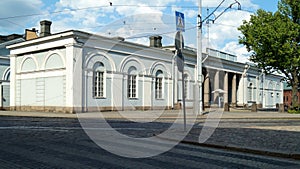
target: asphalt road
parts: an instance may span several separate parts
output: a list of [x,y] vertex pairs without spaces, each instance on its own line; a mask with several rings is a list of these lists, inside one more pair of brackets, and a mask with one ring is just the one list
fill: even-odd
[[[241,153],[215,149],[180,143],[169,151],[154,157],[146,158],[126,158],[115,155],[101,148],[92,141],[82,129],[80,124],[77,119],[67,118],[58,118],[12,117],[0,116],[0,137],[1,141],[0,148],[0,168],[213,168],[235,168],[296,168],[300,168],[300,161]],[[170,123],[135,123],[126,121],[112,120],[110,122],[111,126],[124,134],[133,137],[147,137],[161,132],[170,127]],[[147,152],[147,145],[145,149]]]

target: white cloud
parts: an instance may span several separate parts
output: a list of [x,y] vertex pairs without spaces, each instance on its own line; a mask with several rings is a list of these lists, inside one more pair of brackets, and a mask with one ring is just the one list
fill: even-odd
[[[186,31],[184,35],[187,46],[196,47],[196,20],[198,12],[198,0],[151,0],[101,0],[97,1],[93,0],[59,0],[54,4],[44,0],[31,0],[30,3],[20,0],[2,0],[0,3],[0,17],[49,12],[49,14],[34,17],[34,19],[30,17],[20,18],[10,21],[15,21],[21,25],[33,25],[39,30],[39,21],[43,19],[47,19],[52,21],[52,33],[73,29],[77,29],[90,32],[101,32],[106,36],[116,36],[131,37],[158,34],[164,34],[163,44],[173,44],[175,28],[174,10],[184,12],[186,20],[186,28],[194,28]],[[206,46],[219,50],[223,49],[234,54],[236,49],[239,53],[238,48],[230,42],[237,42],[240,33],[236,28],[242,24],[242,20],[248,20],[250,17],[250,13],[242,11],[230,10],[222,15],[215,23],[210,26],[209,33],[209,46],[208,43],[206,25],[203,26],[203,51]],[[202,5],[204,14],[204,8],[208,7],[212,11],[222,0],[204,0]],[[242,9],[248,9],[253,10],[259,7],[250,1],[252,0],[240,0]],[[230,4],[236,0],[226,0],[219,10],[216,13],[216,15],[226,8]],[[8,24],[5,20],[0,20],[0,25],[3,29],[12,27],[12,24]],[[139,43],[148,43],[148,37],[143,39],[132,39],[132,41]],[[22,31],[28,27],[23,26]],[[112,7],[108,4],[112,1]],[[0,33],[6,32],[1,29]],[[52,4],[51,8],[47,4]],[[188,6],[194,8],[184,8]],[[15,10],[15,8],[20,8],[20,10]],[[232,7],[237,9],[237,6]],[[59,13],[52,13],[54,11]]]
[[242,63],[249,62],[250,62],[249,59],[250,54],[249,53],[245,47],[239,44],[235,41],[227,43],[223,49],[221,50],[228,53],[233,54],[237,56],[237,61]]
[[[240,2],[242,8],[251,9],[249,8],[254,9],[258,9],[258,5],[252,3],[251,0],[241,0],[237,1]],[[206,1],[202,1],[202,6],[205,7],[215,7],[219,5],[221,1],[222,0],[204,0]],[[228,5],[235,3],[235,0],[228,0],[224,2],[221,6],[221,7],[226,8],[230,6]],[[233,9],[235,6],[237,5],[233,6]],[[197,1],[198,3],[198,0],[194,0]]]
[[[42,13],[41,6],[42,8],[43,3],[39,0],[31,0],[29,4],[28,1],[16,0],[1,0],[0,3],[0,18],[5,18],[10,17],[27,15],[34,14],[38,14]],[[0,30],[0,34],[6,34],[6,32],[23,33],[26,27],[24,26],[29,23],[33,24],[33,20],[32,17],[17,17],[15,18],[1,19],[0,21],[0,25],[1,29]]]
[[139,14],[152,13],[160,13],[161,15],[162,11],[161,10],[149,7],[144,4],[139,3],[135,3],[137,4],[133,4],[138,6],[134,8],[126,6],[118,7],[116,8],[116,12],[117,12],[121,15],[126,16]]
[[128,40],[131,42],[140,44],[144,45],[148,45],[149,43],[149,39],[147,38],[138,38],[140,39],[136,39]]
[[[226,12],[216,20],[214,24],[210,24],[209,31],[209,35],[207,29],[204,25],[205,32],[203,36],[206,38],[209,36],[210,46],[211,46],[216,49],[228,49],[228,45],[232,45],[231,41],[232,42],[238,43],[238,38],[241,34],[239,30],[237,29],[243,22],[243,20],[249,20],[250,18],[250,12],[238,11],[235,10],[233,11]],[[235,51],[230,51],[233,52]]]
[[[152,1],[144,0],[139,1],[135,0],[121,0],[117,1],[109,0],[104,0],[99,1],[91,0],[61,0],[56,3],[56,11],[61,11],[66,10],[66,12],[57,14],[56,16],[51,18],[54,22],[58,22],[59,28],[54,28],[53,31],[61,31],[63,29],[71,27],[79,29],[91,30],[94,32],[91,28],[106,24],[109,25],[112,19],[120,19],[129,16],[142,14],[149,13],[153,13],[157,14],[161,16],[166,7],[165,6],[170,3],[177,1],[175,0],[167,0],[163,1],[157,0]],[[152,8],[153,4],[160,7]],[[58,18],[62,16],[60,15],[65,15],[65,18]],[[112,2],[112,6],[110,6],[110,2]],[[85,11],[84,8],[89,8]],[[77,9],[84,9],[82,10],[75,10]],[[157,18],[152,18],[155,19],[159,21]]]

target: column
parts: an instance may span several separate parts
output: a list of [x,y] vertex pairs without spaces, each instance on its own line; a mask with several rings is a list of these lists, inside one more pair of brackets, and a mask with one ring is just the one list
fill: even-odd
[[224,94],[224,103],[228,103],[228,91],[229,93],[228,86],[228,72],[225,72],[224,79],[224,89],[225,93]]
[[10,54],[10,108],[11,110],[15,110],[16,107],[14,106],[18,106],[16,104],[16,96],[17,98],[16,92],[17,94],[16,89],[17,91],[16,84],[16,80],[17,82],[16,75],[16,68],[20,65],[16,65],[16,59],[17,55],[12,54],[11,56]]
[[79,45],[74,44],[70,44],[65,46],[66,48],[66,65],[65,92],[65,99],[65,103],[64,107],[66,107],[66,111],[72,113],[78,111],[82,111],[82,107],[83,107],[82,103],[83,91],[82,93],[83,87],[82,89],[83,84],[82,63],[83,62],[82,57],[82,47]]
[[232,106],[234,106],[235,108],[237,101],[237,87],[236,89],[237,85],[236,87],[237,81],[237,77],[236,76],[238,75],[234,74],[233,76],[232,83],[232,104],[231,102]]
[[[219,89],[219,71],[217,70],[214,77],[214,91],[218,89]],[[214,94],[213,101],[216,103],[218,103],[218,99],[217,101],[219,94],[219,92],[215,92]]]
[[209,71],[207,71],[207,73],[205,77],[204,86],[204,106],[209,106],[210,102],[209,104],[210,100],[210,85],[209,87],[210,83],[210,78]]

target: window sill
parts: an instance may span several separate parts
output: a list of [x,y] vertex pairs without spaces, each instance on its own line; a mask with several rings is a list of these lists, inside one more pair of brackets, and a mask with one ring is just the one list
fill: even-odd
[[127,98],[130,100],[138,100],[138,98]]
[[154,98],[157,100],[166,100],[163,98]]
[[106,99],[106,97],[93,97],[93,99]]

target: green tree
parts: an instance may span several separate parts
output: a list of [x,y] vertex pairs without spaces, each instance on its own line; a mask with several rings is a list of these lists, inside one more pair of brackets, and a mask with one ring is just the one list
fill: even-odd
[[243,35],[239,37],[239,43],[245,45],[249,53],[251,52],[250,60],[257,64],[259,68],[263,69],[267,74],[275,72],[283,73],[285,76],[282,80],[286,80],[289,85],[292,86],[292,108],[298,108],[297,93],[299,85],[300,75],[299,69],[300,65],[300,0],[281,0],[278,4],[278,11],[274,13],[265,11],[260,9],[253,15],[251,15],[250,21],[244,21],[242,25],[238,29]]

